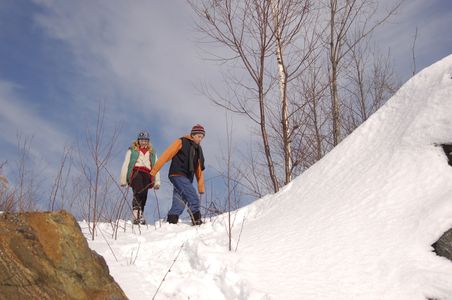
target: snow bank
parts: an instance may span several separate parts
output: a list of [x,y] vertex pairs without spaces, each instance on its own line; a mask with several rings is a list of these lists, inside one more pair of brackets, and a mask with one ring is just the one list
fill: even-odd
[[[313,299],[424,300],[428,297],[445,300],[452,299],[452,263],[446,259],[435,255],[431,246],[452,224],[452,170],[439,144],[452,141],[452,55],[421,72],[409,81],[377,112],[324,158],[275,195],[269,195],[234,213],[233,248],[238,251],[227,252],[226,218],[220,217],[199,227],[192,227],[186,224],[141,227],[141,232],[129,224],[116,241],[108,237],[90,242],[90,246],[105,257],[115,278],[131,299],[197,299]],[[98,231],[106,236],[112,233],[109,225],[101,224]]]

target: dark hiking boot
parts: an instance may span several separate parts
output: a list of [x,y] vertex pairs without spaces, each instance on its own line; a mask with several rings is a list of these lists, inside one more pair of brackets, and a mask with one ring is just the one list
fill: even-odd
[[201,214],[198,210],[198,212],[193,213],[193,217],[192,222],[195,227],[195,225],[199,225],[203,224],[203,222],[201,218]]
[[167,218],[167,222],[171,224],[177,224],[178,222],[179,217],[176,215],[168,215]]
[[138,219],[133,219],[132,222],[132,224],[136,225],[140,224],[140,220]]
[[144,218],[143,217],[139,220],[139,224],[142,225],[146,225],[146,222]]

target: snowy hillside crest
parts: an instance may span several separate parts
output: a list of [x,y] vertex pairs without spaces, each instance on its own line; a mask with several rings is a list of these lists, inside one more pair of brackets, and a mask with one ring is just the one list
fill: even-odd
[[[431,245],[452,226],[452,168],[439,144],[452,143],[452,56],[448,56],[413,77],[378,111],[326,156],[277,194],[269,195],[239,211],[233,235],[238,246],[236,252],[227,252],[226,221],[221,217],[196,228],[180,224],[176,226],[165,224],[162,228],[143,230],[140,236],[125,233],[110,245],[115,252],[124,254],[123,260],[116,261],[109,248],[99,241],[92,241],[90,246],[104,256],[109,264],[112,275],[131,299],[150,299],[183,243],[181,254],[161,288],[158,299],[334,299],[399,300],[452,299],[452,262],[434,253]],[[134,265],[125,264],[130,249],[139,245],[141,250]]]

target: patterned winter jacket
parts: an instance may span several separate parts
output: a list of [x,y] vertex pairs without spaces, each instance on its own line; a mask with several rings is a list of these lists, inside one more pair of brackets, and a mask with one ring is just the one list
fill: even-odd
[[[124,161],[121,169],[120,178],[120,185],[124,186],[126,185],[130,185],[130,179],[132,174],[133,168],[152,170],[153,167],[158,158],[156,154],[151,145],[148,146],[148,150],[144,154],[139,150],[137,141],[134,141],[131,146],[126,153]],[[157,172],[151,176],[154,176],[154,186],[160,186],[160,174],[161,173]]]

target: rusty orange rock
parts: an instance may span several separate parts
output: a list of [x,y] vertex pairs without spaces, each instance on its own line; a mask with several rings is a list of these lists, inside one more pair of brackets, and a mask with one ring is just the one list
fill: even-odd
[[65,211],[55,212],[6,213],[0,214],[0,299],[101,299],[118,300],[127,298],[119,286],[109,274],[108,266],[102,256],[91,250],[74,217]]

